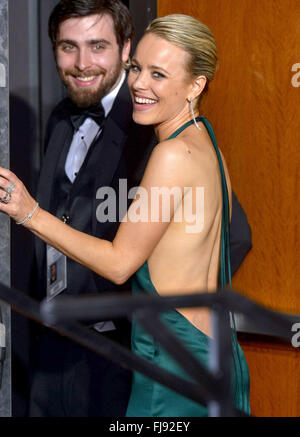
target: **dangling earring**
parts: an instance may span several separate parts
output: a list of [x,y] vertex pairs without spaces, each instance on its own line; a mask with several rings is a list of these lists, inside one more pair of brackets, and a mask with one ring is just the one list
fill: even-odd
[[190,103],[190,108],[192,115],[194,123],[197,129],[200,131],[202,130],[198,124],[195,117],[193,105],[193,98],[191,98]]
[[130,56],[126,62],[123,62],[122,60],[122,66],[127,73],[130,69],[131,65],[131,61]]

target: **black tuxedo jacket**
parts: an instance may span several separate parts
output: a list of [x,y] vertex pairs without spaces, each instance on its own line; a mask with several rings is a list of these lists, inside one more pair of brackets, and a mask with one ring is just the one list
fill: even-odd
[[[138,185],[147,161],[156,142],[152,127],[142,127],[135,124],[132,120],[132,104],[127,86],[125,83],[120,90],[112,109],[106,119],[100,136],[95,143],[92,150],[93,156],[88,171],[84,163],[77,177],[72,190],[72,197],[78,202],[73,205],[71,226],[83,231],[80,224],[88,219],[87,214],[91,222],[90,231],[92,235],[112,241],[119,225],[118,220],[114,223],[109,222],[103,223],[97,222],[96,211],[100,201],[96,199],[96,191],[102,187],[113,187],[118,194],[119,179],[128,179],[128,188]],[[74,133],[70,118],[70,99],[65,99],[55,108],[49,120],[47,130],[45,142],[45,155],[40,175],[37,193],[37,199],[43,209],[52,212],[53,199],[56,195],[54,182],[55,176],[64,148],[70,146]],[[36,238],[35,243],[36,257],[38,276],[38,298],[45,298],[46,245],[40,240]],[[87,208],[75,198],[77,194],[87,182],[86,178],[93,179],[93,189],[88,193],[92,207]],[[103,278],[95,275],[96,287],[99,291],[106,291],[130,288],[129,283],[119,287]],[[72,261],[68,260],[68,282],[72,275],[72,271],[76,272]],[[92,289],[86,289],[81,292],[91,293]],[[118,197],[116,203],[118,207]]]
[[[105,122],[102,133],[94,145],[94,150],[97,150],[93,164],[89,169],[89,177],[91,173],[94,181],[94,188],[90,190],[90,199],[92,203],[91,231],[92,235],[112,241],[118,228],[119,223],[98,223],[96,216],[98,202],[96,198],[96,192],[100,187],[107,186],[114,188],[118,192],[119,178],[128,178],[128,188],[138,185],[144,171],[148,159],[155,145],[156,141],[152,127],[138,126],[132,120],[132,103],[126,83],[124,83]],[[73,128],[70,121],[70,100],[65,98],[54,110],[49,120],[45,142],[45,154],[38,186],[37,199],[43,209],[51,211],[51,201],[56,194],[54,190],[54,177],[63,149],[70,146],[73,136]],[[230,232],[232,273],[234,273],[240,265],[251,246],[251,231],[245,213],[233,193],[232,223]],[[45,283],[46,255],[45,244],[36,237],[36,258],[39,281],[39,298],[45,298]],[[97,291],[120,290],[118,286],[94,274]],[[91,210],[74,206],[75,221],[71,225],[80,230],[80,218],[87,214],[91,214]],[[76,190],[81,188],[85,183],[84,164],[78,176],[77,189],[75,186],[73,195],[76,196]],[[122,288],[130,289],[130,285],[126,284]],[[81,291],[89,293],[91,289]]]

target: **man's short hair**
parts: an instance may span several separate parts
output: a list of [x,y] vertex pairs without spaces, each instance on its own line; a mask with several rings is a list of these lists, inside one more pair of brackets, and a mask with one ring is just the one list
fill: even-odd
[[50,16],[49,21],[48,31],[54,50],[56,49],[57,36],[60,24],[67,19],[74,18],[85,17],[90,15],[99,14],[99,15],[106,14],[110,15],[113,21],[117,40],[120,49],[120,51],[128,40],[132,40],[134,31],[134,27],[132,18],[128,9],[120,0],[60,0],[60,1],[53,10]]

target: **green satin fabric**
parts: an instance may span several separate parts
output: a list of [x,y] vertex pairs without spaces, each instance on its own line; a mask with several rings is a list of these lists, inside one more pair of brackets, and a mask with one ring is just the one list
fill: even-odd
[[[137,372],[134,372],[132,390],[126,415],[128,417],[207,417],[207,408],[186,398]],[[195,356],[203,365],[208,366],[209,350],[211,339],[199,330],[177,311],[173,310],[161,314],[161,319]],[[190,380],[190,378],[183,370],[161,346],[133,320],[132,335],[132,350],[138,355],[178,376]],[[233,346],[232,375],[231,394],[236,407],[250,415],[249,392],[249,375],[248,368],[245,358],[236,338],[236,334],[234,331],[232,336]],[[228,198],[224,171],[220,154],[212,128],[208,121],[203,117],[198,117],[197,121],[203,122],[210,136],[217,154],[221,174],[223,197],[223,210],[221,244],[221,275],[222,285],[224,285],[226,270],[225,261],[228,265],[227,272],[230,279],[229,236],[228,213]],[[135,274],[132,283],[132,290],[134,295],[145,291],[153,295],[158,294],[151,280],[147,260]],[[175,132],[170,138],[174,138],[194,121],[190,121]]]
[[[204,417],[208,415],[207,408],[146,377],[138,372],[134,372],[132,390],[126,416],[131,417]],[[161,314],[161,319],[183,343],[188,350],[203,364],[208,367],[210,338],[200,331],[175,309]],[[133,320],[132,341],[132,348],[133,352],[160,367],[186,379],[192,380],[163,348]],[[250,415],[249,394],[249,376],[247,364],[240,346],[236,342],[234,349],[234,362],[232,366],[232,384],[231,391],[236,407]],[[146,291],[153,295],[158,294],[153,285],[149,273],[147,261],[136,273],[132,283],[133,295]],[[235,344],[235,335],[232,340]]]

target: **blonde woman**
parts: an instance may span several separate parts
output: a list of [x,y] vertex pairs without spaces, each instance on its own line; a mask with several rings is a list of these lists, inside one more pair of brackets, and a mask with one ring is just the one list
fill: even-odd
[[[224,159],[218,150],[211,126],[204,117],[199,117],[198,107],[201,96],[214,76],[217,63],[217,54],[215,40],[210,30],[196,19],[183,15],[171,15],[153,21],[138,45],[132,61],[128,82],[133,102],[133,119],[141,125],[153,125],[159,143],[152,153],[136,196],[127,213],[112,243],[76,231],[40,208],[15,175],[2,168],[0,172],[2,189],[14,188],[8,203],[1,203],[1,209],[42,239],[76,261],[86,266],[102,276],[120,285],[133,275],[133,294],[142,290],[163,296],[208,290],[212,292],[217,288],[220,265],[222,225],[224,233],[223,207],[227,208],[230,216],[231,200],[231,189],[229,176]],[[207,416],[206,408],[136,373],[134,377],[132,391],[126,416]],[[169,311],[163,315],[163,320],[196,356],[203,363],[207,363],[209,344],[212,339],[210,311],[203,309],[194,308]],[[132,348],[139,355],[181,376],[186,377],[164,350],[134,322],[132,337]],[[249,414],[249,385],[247,364],[234,335],[234,358],[232,368],[232,395],[236,406]],[[163,200],[155,201],[158,190],[170,194]],[[228,201],[224,195],[228,191]]]

